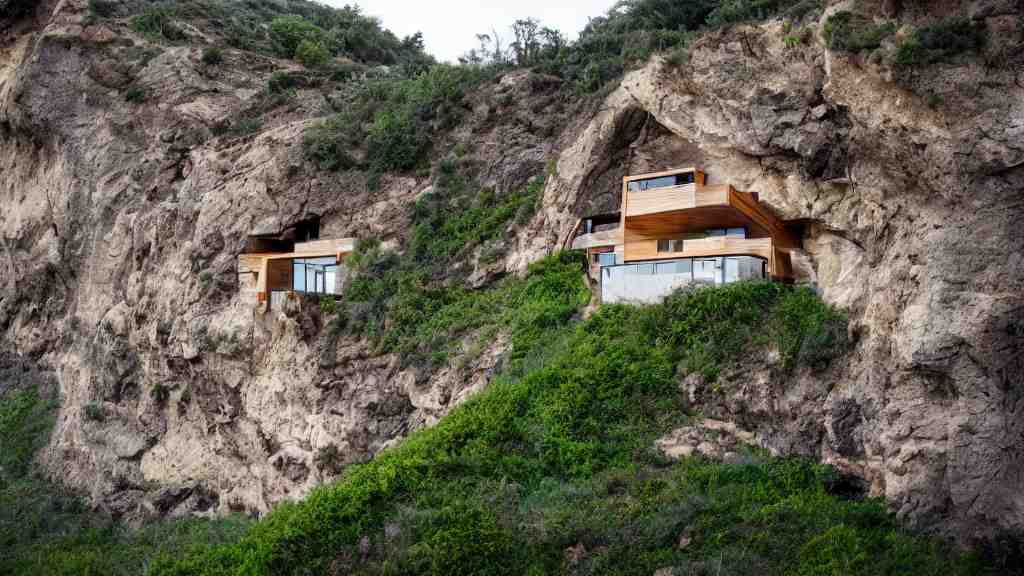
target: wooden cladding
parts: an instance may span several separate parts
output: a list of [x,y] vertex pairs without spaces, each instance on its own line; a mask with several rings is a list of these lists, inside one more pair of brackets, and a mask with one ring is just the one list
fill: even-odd
[[752,194],[736,191],[729,185],[730,204],[768,232],[775,241],[777,247],[785,249],[796,248],[800,246],[799,241],[772,212],[758,202]]
[[344,238],[342,239],[319,240],[297,243],[295,245],[295,254],[300,255],[309,255],[326,256],[338,253],[348,253],[354,250],[355,238]]
[[691,183],[686,185],[672,186],[640,191],[626,191],[626,217],[657,213],[674,210],[686,209],[695,207],[696,199],[696,185]]
[[699,184],[682,185],[638,191],[624,191],[625,197],[625,216],[629,217],[706,207],[730,205],[732,187],[727,185],[703,186]]
[[748,239],[722,236],[717,237],[687,240],[681,240],[682,250],[673,252],[658,252],[658,239],[649,239],[627,242],[625,247],[630,261],[637,260],[651,260],[709,256],[740,255],[758,256],[767,259],[772,259],[772,240],[768,238]]
[[626,242],[625,249],[629,262],[667,260],[686,258],[694,258],[728,256],[755,256],[768,260],[770,273],[773,278],[792,278],[792,269],[789,254],[778,249],[771,238],[712,237],[682,241],[682,250],[671,252],[658,252],[658,239],[648,239]]

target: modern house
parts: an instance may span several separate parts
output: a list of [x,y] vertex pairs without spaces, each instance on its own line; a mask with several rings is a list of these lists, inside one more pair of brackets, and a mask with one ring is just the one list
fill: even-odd
[[738,191],[728,184],[708,185],[705,172],[693,167],[624,177],[620,212],[584,217],[578,225],[571,247],[586,251],[593,276],[600,281],[602,302],[657,302],[676,288],[695,282],[720,284],[749,279],[793,280],[790,250],[801,247],[799,238],[767,208],[759,203],[757,195]]
[[248,237],[245,248],[238,258],[238,273],[244,298],[246,293],[263,309],[268,305],[272,308],[278,307],[287,299],[298,293],[333,295],[340,295],[347,273],[343,260],[354,250],[355,238],[319,239],[319,221],[304,221],[282,234],[252,235]]

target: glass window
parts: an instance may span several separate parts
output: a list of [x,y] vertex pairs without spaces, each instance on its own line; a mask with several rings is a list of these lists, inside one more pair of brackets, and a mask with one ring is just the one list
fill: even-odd
[[739,228],[731,228],[727,229],[726,234],[727,236],[731,237],[746,238],[746,229],[741,227]]
[[663,274],[683,274],[690,275],[690,264],[689,260],[679,260],[681,261],[675,261],[656,264],[656,273],[660,275]]
[[672,251],[672,241],[667,239],[661,239],[657,241],[657,252],[661,253],[668,252]]
[[669,262],[665,263],[655,263],[655,274],[660,275],[666,274],[670,274],[674,273],[675,267],[673,262]]
[[715,282],[717,279],[717,259],[699,259],[693,261],[693,273],[694,279]]
[[337,279],[337,259],[333,257],[314,258],[297,259],[293,260],[293,284],[292,289],[299,292],[320,293],[334,293],[335,287],[335,281],[328,278]]
[[332,266],[325,268],[325,294],[337,294],[337,266]]
[[295,260],[293,263],[293,283],[292,290],[302,292],[306,290],[305,275],[305,264],[300,260]]
[[695,174],[691,172],[681,174],[638,180],[633,180],[628,183],[628,190],[633,192],[688,184],[692,184],[695,180]]
[[737,282],[740,278],[740,258],[730,257],[725,259],[724,274],[724,283]]
[[710,237],[719,237],[726,236],[726,229],[709,229],[706,234]]
[[614,252],[607,252],[598,254],[599,263],[601,267],[607,266],[611,266],[616,264],[616,257]]
[[654,263],[645,263],[643,264],[638,264],[632,269],[632,273],[639,275],[654,275]]

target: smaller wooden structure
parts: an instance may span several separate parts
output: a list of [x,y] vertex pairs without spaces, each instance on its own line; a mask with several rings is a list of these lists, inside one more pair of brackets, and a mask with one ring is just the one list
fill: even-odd
[[[275,294],[297,292],[318,293],[328,295],[338,295],[346,273],[343,261],[354,249],[356,240],[351,238],[306,241],[292,243],[291,251],[246,252],[238,256],[238,273],[242,292],[251,296],[253,302],[262,305],[269,303]],[[282,244],[262,238],[257,241],[247,241],[247,247],[267,247],[282,248]]]

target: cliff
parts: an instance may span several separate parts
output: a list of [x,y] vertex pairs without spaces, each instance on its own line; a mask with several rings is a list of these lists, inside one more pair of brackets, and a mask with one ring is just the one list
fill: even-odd
[[[800,277],[850,316],[851,350],[827,371],[787,374],[760,358],[726,371],[714,386],[695,375],[679,383],[693,408],[751,431],[755,442],[780,455],[811,455],[861,479],[910,525],[971,543],[1023,531],[1024,429],[1024,233],[1016,221],[1024,214],[1024,70],[1019,7],[1015,2],[837,2],[795,29],[780,19],[711,31],[681,54],[655,57],[596,100],[580,99],[557,78],[520,69],[475,87],[460,101],[457,124],[437,130],[426,168],[389,173],[368,184],[366,171],[325,172],[303,154],[303,134],[345,103],[343,88],[301,83],[285,101],[274,101],[265,88],[276,72],[305,74],[296,62],[229,48],[218,65],[204,62],[205,30],[185,27],[187,42],[163,45],[135,31],[123,20],[91,20],[85,0],[52,0],[0,30],[0,324],[4,347],[60,385],[60,416],[40,460],[51,477],[87,494],[94,506],[123,518],[266,512],[281,501],[296,499],[440,416],[488,383],[510,344],[506,333],[479,349],[456,347],[463,360],[427,371],[355,334],[330,330],[327,312],[308,302],[285,313],[259,314],[237,292],[236,259],[249,233],[278,232],[315,215],[324,237],[376,238],[399,250],[409,242],[414,204],[434,187],[445,160],[470,167],[476,185],[505,195],[547,174],[536,214],[502,224],[498,255],[463,254],[458,264],[469,286],[489,285],[564,245],[579,216],[615,207],[621,174],[685,163],[703,166],[713,180],[748,190],[803,231]],[[915,26],[957,14],[986,29],[989,40],[978,52],[910,69],[827,45],[828,18],[844,9],[901,22],[875,53],[893,52]],[[261,122],[254,132],[224,129],[255,113]],[[324,453],[339,454],[339,460],[323,466]]]

